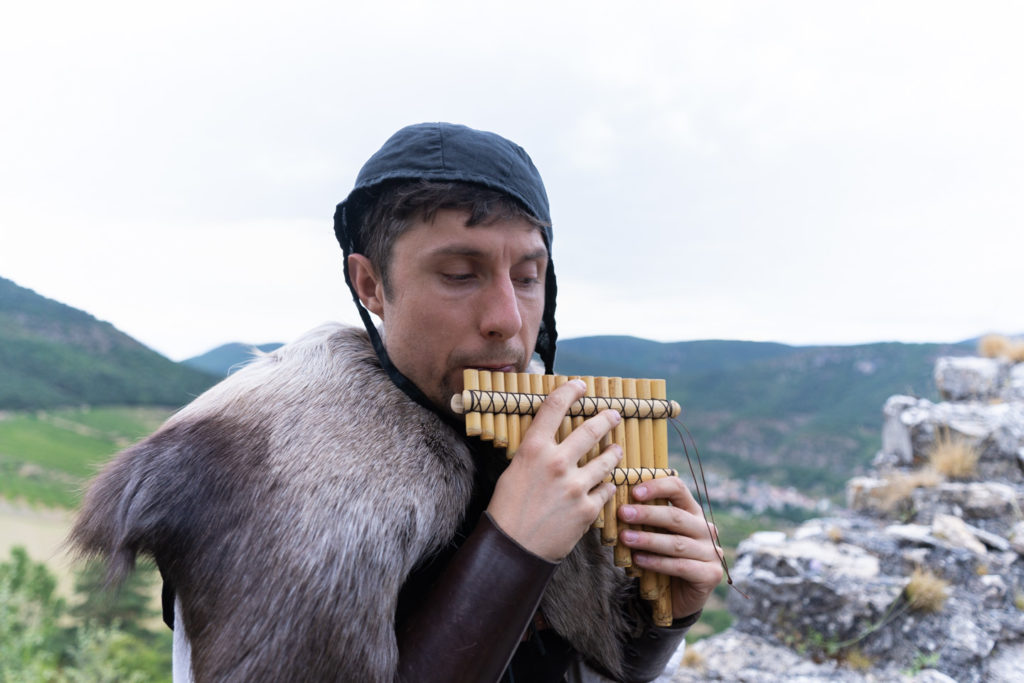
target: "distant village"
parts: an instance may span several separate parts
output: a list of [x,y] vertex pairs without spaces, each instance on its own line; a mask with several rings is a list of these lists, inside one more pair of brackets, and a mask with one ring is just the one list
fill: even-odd
[[824,513],[832,509],[832,502],[826,498],[815,498],[807,495],[792,487],[780,487],[752,478],[741,480],[727,478],[713,472],[706,472],[706,477],[708,492],[713,505],[724,509],[728,506],[759,514],[766,512],[780,513],[788,509],[805,510],[809,512]]

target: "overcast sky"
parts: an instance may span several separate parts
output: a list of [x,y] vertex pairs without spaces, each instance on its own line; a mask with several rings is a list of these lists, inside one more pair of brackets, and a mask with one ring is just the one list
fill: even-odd
[[227,342],[287,341],[325,320],[358,321],[342,280],[341,255],[332,232],[333,207],[346,196],[362,163],[395,129],[412,122],[446,120],[498,132],[525,146],[542,172],[552,201],[561,335],[628,334],[666,341],[709,338],[772,340],[798,344],[960,340],[986,332],[1024,333],[1024,39],[1024,9],[1012,2],[633,2],[290,2],[40,2],[9,5],[0,30],[0,276],[91,313],[176,360]]

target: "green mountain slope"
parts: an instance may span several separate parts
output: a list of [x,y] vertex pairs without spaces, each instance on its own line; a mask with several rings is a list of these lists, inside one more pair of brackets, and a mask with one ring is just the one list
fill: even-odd
[[116,406],[71,408],[0,413],[0,497],[54,507],[74,507],[78,503],[85,484],[111,456],[157,428],[172,413],[169,408]]
[[104,405],[121,404],[179,406],[212,385],[217,379],[208,374],[173,362],[119,331],[110,324],[96,319],[87,313],[41,296],[6,279],[0,277],[0,409],[33,409],[82,404]]
[[[943,355],[963,355],[973,350],[967,345],[885,343],[827,347],[793,347],[773,343],[705,341],[664,344],[626,337],[569,339],[559,343],[558,371],[568,374],[600,374],[667,378],[669,395],[685,407],[681,418],[695,437],[706,465],[737,477],[754,475],[771,482],[834,496],[853,473],[867,465],[880,445],[881,409],[886,399],[895,392],[934,397],[932,375],[935,359]],[[676,453],[683,451],[676,438]],[[680,456],[675,465],[685,467]]]

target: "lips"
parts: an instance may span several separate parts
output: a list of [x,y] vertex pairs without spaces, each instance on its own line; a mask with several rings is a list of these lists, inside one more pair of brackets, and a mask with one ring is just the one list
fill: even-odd
[[494,372],[516,372],[518,368],[513,364],[506,364],[502,365],[498,364],[492,365],[477,365],[471,366],[472,369],[489,371]]

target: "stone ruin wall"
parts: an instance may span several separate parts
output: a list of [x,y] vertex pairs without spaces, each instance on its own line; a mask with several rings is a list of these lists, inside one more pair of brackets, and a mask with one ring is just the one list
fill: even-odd
[[[793,532],[759,532],[740,544],[732,574],[737,588],[748,597],[731,590],[728,604],[736,620],[729,630],[690,645],[673,681],[870,681],[967,682],[1024,680],[1024,419],[1024,363],[971,357],[938,359],[935,369],[935,382],[943,400],[938,403],[909,396],[892,396],[883,407],[882,445],[869,476],[852,478],[847,485],[848,510],[842,515],[808,521]],[[933,471],[928,457],[937,441],[971,445],[978,458],[973,474],[946,477]],[[918,597],[933,589],[930,603]]]

